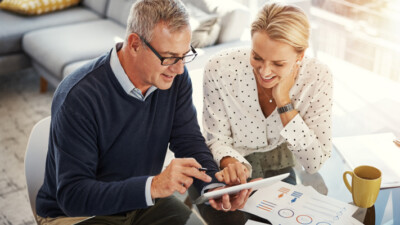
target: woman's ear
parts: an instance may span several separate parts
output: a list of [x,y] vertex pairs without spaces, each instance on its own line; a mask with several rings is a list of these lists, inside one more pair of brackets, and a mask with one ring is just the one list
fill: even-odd
[[305,53],[305,51],[304,51],[300,53],[299,53],[297,57],[297,61],[295,62],[301,62],[303,60]]

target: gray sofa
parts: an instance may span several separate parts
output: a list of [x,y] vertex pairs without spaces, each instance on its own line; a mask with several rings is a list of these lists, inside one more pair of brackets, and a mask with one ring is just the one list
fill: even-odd
[[[14,71],[33,66],[40,76],[56,87],[62,79],[83,64],[109,50],[114,46],[115,42],[123,41],[125,34],[125,27],[132,0],[83,0],[80,5],[64,10],[34,17],[26,17],[0,10],[0,74]],[[243,45],[247,43],[240,40],[245,27],[249,25],[250,15],[249,10],[241,4],[234,2],[205,0],[182,0],[186,4],[191,4],[205,12],[217,16],[220,28],[216,44],[209,47],[198,49],[199,55],[197,59],[188,65],[189,71],[202,68],[211,54],[228,47]]]
[[23,36],[29,32],[56,26],[60,26],[68,24],[73,24],[88,21],[97,20],[103,17],[107,0],[85,0],[79,6],[56,12],[40,16],[26,17],[8,11],[0,10],[0,74],[6,74],[20,70],[31,66],[30,59],[28,55],[24,51],[22,45]]

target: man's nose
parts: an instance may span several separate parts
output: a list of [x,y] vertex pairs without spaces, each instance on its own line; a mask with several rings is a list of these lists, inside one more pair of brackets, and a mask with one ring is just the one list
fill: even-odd
[[181,59],[179,60],[178,61],[178,62],[172,65],[169,66],[170,70],[176,74],[182,74],[184,71],[184,64],[182,59]]

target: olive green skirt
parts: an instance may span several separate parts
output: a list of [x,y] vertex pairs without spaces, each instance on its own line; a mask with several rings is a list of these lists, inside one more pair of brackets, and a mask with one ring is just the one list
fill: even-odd
[[276,175],[276,171],[279,171],[283,169],[290,168],[294,167],[294,157],[292,152],[287,148],[287,144],[285,142],[271,151],[263,152],[256,152],[249,155],[245,156],[246,160],[251,164],[252,168],[252,178],[264,177],[264,178]]

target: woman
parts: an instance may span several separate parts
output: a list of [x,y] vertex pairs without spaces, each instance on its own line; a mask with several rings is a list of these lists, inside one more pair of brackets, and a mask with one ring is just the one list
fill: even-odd
[[[308,173],[315,173],[330,156],[331,148],[332,77],[328,68],[317,60],[303,57],[308,46],[309,30],[309,22],[304,12],[295,6],[269,3],[262,8],[251,27],[252,44],[251,49],[244,48],[225,51],[214,56],[206,66],[204,74],[204,93],[203,126],[206,141],[221,169],[216,175],[219,180],[231,185],[246,182],[249,177],[267,177],[291,171],[291,177],[286,182],[295,183],[293,168],[296,159]],[[223,223],[227,218],[239,224],[243,222],[242,212],[230,212],[225,216],[208,206],[200,205],[199,209],[204,219],[211,224]]]
[[252,44],[251,49],[238,49],[226,51],[214,56],[206,66],[204,76],[204,93],[203,128],[207,143],[222,171],[216,175],[219,180],[230,184],[245,183],[249,177],[266,177],[292,171],[292,178],[287,181],[295,184],[295,180],[292,168],[296,159],[308,173],[315,173],[330,156],[331,146],[332,76],[327,67],[315,59],[303,57],[308,46],[309,30],[309,24],[306,16],[302,10],[294,6],[271,3],[264,6],[253,23],[251,29]]

